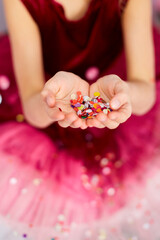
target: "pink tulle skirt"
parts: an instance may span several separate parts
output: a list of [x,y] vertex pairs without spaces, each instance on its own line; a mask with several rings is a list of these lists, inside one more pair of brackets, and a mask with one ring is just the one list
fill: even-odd
[[[160,106],[160,47],[158,43],[160,36],[156,31],[154,37],[155,41],[156,67],[156,83],[157,97],[155,105],[146,115],[138,116],[132,115],[128,121],[122,124],[115,130],[93,128],[84,130],[68,128],[64,129],[55,124],[44,130],[37,129],[31,126],[23,120],[19,99],[15,82],[8,40],[6,36],[0,38],[0,92],[1,96],[0,115],[1,119],[0,130],[0,240],[18,240],[22,239],[37,240],[109,240],[156,240],[160,239],[159,225],[160,221]],[[105,74],[114,73],[122,77],[125,75],[124,57],[123,52],[115,61]]]

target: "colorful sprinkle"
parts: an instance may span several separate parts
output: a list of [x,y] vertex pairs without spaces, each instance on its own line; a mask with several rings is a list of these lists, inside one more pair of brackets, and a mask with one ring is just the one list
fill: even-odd
[[19,113],[16,117],[17,122],[23,122],[24,120],[24,115],[20,114]]
[[92,81],[96,79],[97,77],[98,79],[99,74],[99,70],[96,66],[92,66],[88,68],[85,73],[85,76],[87,80]]
[[115,189],[113,188],[109,188],[107,192],[109,196],[113,196],[115,193]]
[[143,229],[148,230],[150,228],[150,224],[148,223],[144,223],[143,225]]
[[36,186],[39,186],[41,184],[42,180],[42,179],[37,178],[33,180],[33,184]]
[[106,158],[102,158],[100,162],[100,166],[103,167],[104,167],[108,164],[109,160]]
[[106,167],[102,169],[103,176],[104,175],[109,175],[111,173],[111,169],[108,167]]
[[100,93],[99,92],[95,92],[94,95],[95,97],[99,97],[100,95]]
[[27,234],[23,234],[23,238],[27,238]]
[[106,114],[109,114],[107,113],[113,110],[110,107],[109,103],[106,103],[101,97],[100,99],[100,94],[99,92],[95,92],[94,95],[96,97],[92,98],[91,98],[87,96],[82,96],[81,92],[79,90],[77,93],[77,97],[75,98],[76,95],[74,94],[71,95],[71,101],[70,99],[71,105],[71,106],[76,112],[78,116],[82,119],[87,119],[94,118],[98,113],[103,112]]
[[71,97],[72,100],[75,100],[76,98],[76,94],[72,94]]
[[3,90],[7,90],[9,88],[10,84],[10,82],[7,76],[2,75],[1,77],[0,75],[0,89]]
[[130,240],[138,240],[138,237],[136,236],[134,236],[129,239]]
[[121,160],[117,160],[119,161],[116,161],[114,165],[115,165],[116,168],[120,168],[123,164]]
[[91,179],[91,182],[92,186],[98,186],[98,182],[99,184],[100,179],[99,175],[95,174],[94,174]]
[[102,229],[102,231],[101,229],[98,237],[98,240],[106,240],[107,235],[106,234],[105,230]]
[[21,191],[22,194],[26,194],[28,190],[25,188],[24,187]]
[[58,221],[60,222],[64,222],[65,218],[66,217],[62,214],[58,215]]
[[2,95],[0,93],[0,105],[2,102]]
[[13,236],[18,236],[18,232],[16,231],[14,231],[13,234]]
[[18,180],[17,179],[13,177],[13,178],[10,179],[10,184],[13,185],[17,184]]
[[60,232],[62,231],[62,225],[58,223],[55,225],[55,231]]
[[86,230],[85,235],[85,236],[87,239],[92,237],[92,234],[91,230]]

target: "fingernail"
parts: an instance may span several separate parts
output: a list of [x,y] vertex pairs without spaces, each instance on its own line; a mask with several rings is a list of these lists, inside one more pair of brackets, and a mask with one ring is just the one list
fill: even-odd
[[120,107],[120,103],[119,100],[115,99],[116,100],[113,100],[111,104],[112,108],[114,108],[115,109]]
[[47,103],[49,106],[54,104],[54,101],[49,95],[46,99]]

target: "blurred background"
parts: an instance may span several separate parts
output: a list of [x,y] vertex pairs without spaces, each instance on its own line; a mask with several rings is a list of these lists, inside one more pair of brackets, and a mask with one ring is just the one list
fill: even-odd
[[4,15],[2,3],[2,0],[0,0],[0,32],[2,32],[6,31],[6,25]]
[[160,0],[152,0],[153,8],[153,21],[154,25],[159,29],[160,32]]
[[[152,0],[153,6],[153,21],[155,26],[160,30],[160,0]],[[0,33],[5,32],[6,30],[6,26],[4,14],[3,9],[2,0],[0,0]]]

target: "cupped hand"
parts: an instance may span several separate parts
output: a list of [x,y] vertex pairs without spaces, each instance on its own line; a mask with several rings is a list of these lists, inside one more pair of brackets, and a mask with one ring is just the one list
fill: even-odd
[[80,92],[84,95],[88,95],[89,93],[89,84],[85,81],[73,73],[61,71],[55,74],[52,78],[47,81],[42,91],[41,90],[41,94],[45,103],[45,109],[49,116],[53,121],[57,121],[60,126],[65,128],[69,126],[75,128],[80,128],[84,129],[87,128],[86,120],[82,119],[80,119],[74,110],[71,106],[70,99],[71,101],[71,95],[76,93],[78,91],[82,91]]
[[118,127],[120,123],[124,122],[131,116],[132,110],[128,83],[120,79],[117,75],[108,75],[101,78],[96,82],[90,86],[90,96],[92,97],[94,96],[94,92],[98,91],[101,95],[101,96],[105,101],[110,103],[110,106],[113,111],[109,112],[108,114],[100,113],[93,119],[87,119],[87,124],[89,127],[93,127],[102,128],[107,127],[111,129],[114,129]]

